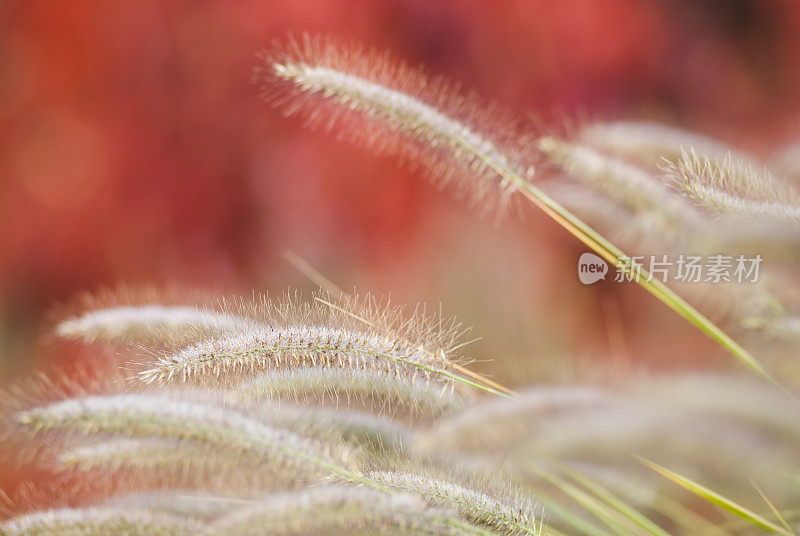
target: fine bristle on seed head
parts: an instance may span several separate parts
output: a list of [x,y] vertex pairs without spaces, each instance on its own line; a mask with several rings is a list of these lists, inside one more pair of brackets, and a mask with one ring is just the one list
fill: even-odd
[[458,339],[464,331],[459,324],[428,315],[421,309],[408,316],[402,314],[402,309],[381,304],[369,296],[364,299],[353,298],[338,305],[318,296],[311,304],[294,300],[262,302],[261,327],[230,335],[213,337],[174,351],[164,352],[138,376],[147,383],[174,380],[210,380],[225,384],[268,370],[281,370],[305,367],[324,367],[389,374],[412,381],[436,381],[446,385],[453,382],[447,372],[459,359],[454,355]]
[[456,509],[464,517],[474,523],[487,526],[509,536],[537,536],[541,534],[541,527],[534,513],[534,506],[527,502],[508,504],[496,497],[479,490],[466,487],[456,483],[422,474],[388,471],[375,471],[367,473],[368,479],[401,492],[418,494],[432,505]]
[[63,338],[83,340],[87,342],[102,341],[124,341],[141,339],[150,340],[178,340],[223,333],[242,331],[255,326],[255,321],[222,312],[190,306],[140,305],[142,306],[120,306],[89,311],[79,316],[69,318],[56,325],[56,334]]
[[509,180],[507,172],[521,180],[533,176],[530,146],[531,139],[516,117],[493,106],[483,105],[474,95],[464,94],[453,84],[440,77],[431,76],[422,69],[411,67],[388,54],[331,37],[315,37],[304,35],[298,40],[290,39],[261,54],[262,63],[255,69],[254,80],[261,85],[263,97],[289,115],[302,115],[310,126],[336,127],[358,145],[363,145],[378,153],[396,155],[413,167],[422,166],[442,185],[455,183],[459,191],[471,193],[477,202],[483,201],[487,194],[512,192],[516,186]]
[[138,536],[195,536],[204,532],[201,524],[188,518],[161,513],[142,511],[134,511],[124,508],[104,507],[106,508],[60,509],[34,512],[17,517],[0,524],[0,533],[4,536],[41,536],[45,535],[60,536],[105,536],[111,534]]
[[311,488],[295,492],[272,495],[221,518],[214,525],[215,531],[232,536],[288,536],[298,534],[388,534],[402,535],[427,534],[431,536],[469,534],[469,532],[458,530],[450,524],[454,521],[449,512],[429,507],[417,497],[407,494],[388,494],[372,488],[341,485],[332,485]]
[[723,158],[731,152],[731,148],[719,141],[703,135],[658,123],[639,121],[616,121],[589,124],[581,128],[579,135],[580,140],[597,149],[654,168],[665,159],[671,160],[679,157],[683,151],[691,148],[699,154],[712,158]]
[[597,150],[583,143],[566,141],[551,137],[545,137],[540,140],[538,145],[549,164],[557,169],[567,178],[578,181],[606,195],[626,210],[639,217],[647,217],[658,232],[675,243],[703,226],[702,215],[685,199],[671,190],[668,183],[660,176],[623,160]]
[[242,401],[286,399],[298,402],[315,400],[319,402],[340,405],[360,404],[384,413],[392,414],[402,412],[425,416],[435,416],[461,408],[464,404],[460,396],[454,392],[450,384],[436,380],[402,376],[378,369],[349,370],[336,367],[303,367],[295,369],[270,371],[261,374],[237,388],[236,392]]
[[752,222],[767,220],[797,224],[800,220],[800,195],[791,185],[773,177],[766,170],[760,172],[750,164],[729,154],[721,158],[712,158],[698,154],[693,150],[685,151],[675,160],[662,162],[662,169],[667,179],[671,181],[700,206],[723,215],[745,218]]
[[177,400],[169,396],[148,394],[124,394],[107,396],[93,396],[71,399],[20,412],[15,415],[15,421],[23,429],[39,434],[45,433],[76,434],[90,437],[110,434],[135,438],[156,438],[190,442],[209,451],[228,453],[231,458],[243,458],[248,466],[257,461],[266,465],[284,468],[300,476],[319,474],[330,460],[336,459],[343,464],[352,463],[352,453],[340,445],[320,444],[285,430],[272,427],[241,413],[198,402]]

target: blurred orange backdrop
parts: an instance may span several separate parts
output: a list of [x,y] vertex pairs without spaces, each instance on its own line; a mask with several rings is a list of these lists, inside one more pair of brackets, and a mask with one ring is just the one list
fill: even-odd
[[[3,1],[0,11],[0,385],[59,355],[38,350],[33,342],[48,308],[82,290],[119,282],[169,282],[247,292],[310,285],[278,256],[285,247],[296,251],[342,287],[393,294],[394,301],[443,303],[445,313],[457,314],[484,339],[471,347],[476,357],[515,360],[528,365],[517,381],[535,380],[550,360],[616,354],[628,368],[631,359],[666,365],[689,362],[698,349],[717,351],[637,289],[582,288],[573,267],[582,248],[553,223],[531,210],[523,223],[513,218],[497,227],[389,160],[365,154],[322,133],[309,132],[262,104],[250,79],[256,51],[290,32],[329,32],[392,50],[412,63],[421,63],[508,107],[555,123],[590,118],[657,119],[709,133],[756,151],[798,134],[800,73],[800,4],[794,0],[646,0],[382,1],[141,1],[133,2],[75,2]],[[609,333],[624,324],[623,343]],[[640,330],[650,343],[636,342]]]

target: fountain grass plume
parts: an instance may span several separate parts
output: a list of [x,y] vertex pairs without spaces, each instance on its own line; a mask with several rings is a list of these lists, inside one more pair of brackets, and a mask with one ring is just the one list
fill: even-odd
[[305,405],[267,404],[261,403],[247,407],[248,413],[256,415],[260,420],[274,426],[287,429],[305,437],[314,438],[327,443],[342,443],[359,451],[388,456],[401,452],[410,446],[413,438],[413,430],[405,424],[387,417],[360,411]]
[[[674,402],[654,401],[645,396],[632,396],[613,404],[566,413],[542,416],[528,422],[529,434],[511,444],[494,446],[490,453],[505,458],[509,467],[522,468],[531,460],[592,463],[606,467],[629,471],[635,468],[630,454],[635,453],[670,462],[683,469],[700,470],[735,488],[746,484],[745,475],[774,475],[783,467],[794,465],[798,460],[792,436],[776,434],[773,426],[700,410],[696,412],[690,407],[675,407]],[[738,467],[737,471],[730,472],[732,466]]]
[[[594,148],[622,158],[654,168],[666,159],[671,160],[679,158],[684,151],[691,148],[699,154],[712,158],[724,158],[733,151],[725,144],[707,136],[657,123],[640,121],[615,121],[588,124],[580,129],[578,137],[582,142]],[[740,158],[748,158],[742,154]]]
[[665,404],[688,411],[695,415],[704,415],[744,423],[763,431],[771,430],[779,434],[800,438],[800,422],[796,419],[787,418],[796,408],[796,403],[782,393],[748,377],[729,374],[698,373],[694,374],[671,375],[657,380],[644,381],[631,387],[630,391],[636,396]]
[[495,447],[515,443],[529,434],[532,420],[543,415],[555,414],[603,405],[613,398],[610,394],[598,389],[582,386],[542,386],[523,391],[516,397],[509,399],[495,399],[482,401],[438,422],[417,434],[416,446],[426,452],[433,452],[443,449],[464,452],[491,454]]
[[229,452],[233,456],[242,456],[250,463],[258,460],[263,466],[272,466],[301,476],[327,471],[329,465],[352,463],[348,458],[352,454],[340,446],[319,444],[285,430],[277,429],[237,412],[200,403],[179,401],[162,395],[144,394],[123,394],[107,396],[92,396],[67,400],[17,413],[14,419],[19,426],[36,434],[47,433],[76,433],[87,436],[112,434],[140,438],[158,438],[192,442],[211,451]]
[[226,313],[189,306],[141,305],[143,306],[122,306],[89,311],[81,315],[64,320],[57,325],[56,334],[63,338],[82,340],[86,342],[103,341],[123,341],[148,339],[165,340],[172,340],[184,338],[196,338],[204,335],[236,332],[251,329],[256,325],[253,321]]
[[[783,464],[795,463],[798,457],[792,451],[792,438],[796,437],[797,427],[791,422],[784,422],[795,402],[762,383],[718,377],[693,377],[643,384],[641,389],[603,390],[579,386],[538,387],[521,393],[517,398],[505,400],[485,400],[418,433],[415,442],[416,449],[429,455],[440,452],[480,457],[490,463],[503,462],[515,468],[532,460],[569,461],[596,461],[600,466],[630,470],[630,452],[642,452],[663,459],[687,460],[710,471],[720,471],[720,479],[724,480],[724,468],[733,462],[757,475],[772,472]],[[751,393],[755,400],[763,393],[763,404],[748,397],[732,400],[743,393]],[[761,449],[768,449],[773,460],[757,455]]]
[[302,115],[309,125],[336,128],[343,135],[379,154],[393,154],[414,167],[421,166],[442,185],[454,183],[460,192],[469,192],[482,207],[493,207],[485,198],[499,191],[508,194],[516,188],[505,178],[495,172],[495,168],[513,168],[519,176],[532,177],[534,168],[530,162],[529,140],[517,117],[492,105],[486,107],[475,95],[462,93],[457,86],[440,77],[430,76],[424,69],[412,67],[386,53],[332,37],[315,37],[305,34],[299,39],[290,38],[284,43],[278,43],[260,55],[262,63],[254,71],[254,80],[262,87],[262,96],[288,115]]
[[294,369],[267,371],[245,382],[234,390],[241,401],[270,400],[314,401],[339,405],[361,404],[387,414],[404,413],[426,416],[438,416],[464,407],[464,401],[448,384],[427,380],[401,377],[378,369],[351,370],[329,367],[305,367]]
[[382,485],[402,492],[418,494],[431,504],[442,507],[457,509],[462,516],[475,524],[481,525],[508,535],[522,535],[535,536],[541,534],[541,521],[537,521],[534,505],[520,499],[515,503],[508,503],[487,493],[442,479],[438,479],[425,474],[388,471],[372,471],[365,474],[369,479]]
[[800,196],[791,185],[776,179],[766,172],[758,172],[750,165],[729,155],[720,159],[714,159],[696,154],[694,150],[684,151],[678,159],[664,163],[662,169],[668,179],[672,181],[699,205],[719,214],[737,217],[744,217],[750,220],[769,220],[794,224],[800,223]]
[[189,518],[162,513],[132,510],[127,508],[94,507],[90,508],[59,509],[33,512],[9,520],[0,524],[0,536],[106,536],[113,534],[132,536],[195,536],[206,533],[203,525]]
[[53,331],[58,337],[90,343],[96,342],[119,343],[139,342],[148,343],[176,343],[200,339],[215,334],[235,332],[254,327],[257,321],[253,316],[253,307],[245,307],[243,303],[230,303],[209,291],[181,289],[177,287],[136,287],[118,286],[80,295],[74,302],[56,313],[57,319]]
[[414,495],[386,493],[369,488],[341,485],[330,485],[268,496],[217,520],[213,525],[216,532],[233,536],[286,536],[300,534],[349,534],[356,533],[405,535],[422,534],[433,536],[451,536],[471,534],[450,511],[431,507]]
[[460,374],[462,369],[454,352],[459,348],[458,337],[463,331],[458,324],[427,315],[420,310],[405,318],[400,308],[383,306],[369,298],[348,303],[341,307],[319,298],[310,303],[302,303],[292,300],[265,303],[264,326],[229,336],[214,337],[162,355],[138,375],[146,383],[196,379],[229,382],[267,370],[309,367],[323,367],[388,374],[412,382],[418,381],[431,382],[434,390],[442,389],[447,385],[465,384],[490,392],[498,392],[493,388]]
[[209,524],[215,519],[230,514],[232,509],[240,508],[255,501],[248,495],[240,496],[222,495],[193,488],[170,488],[145,491],[140,491],[116,495],[103,502],[102,505],[114,508],[153,511],[166,513],[200,519]]
[[155,439],[133,439],[121,438],[67,448],[57,456],[57,465],[66,469],[85,471],[99,470],[110,471],[125,469],[148,472],[178,469],[180,472],[203,473],[229,470],[232,466],[230,455],[224,452],[217,453],[209,450],[201,445],[173,440]]
[[112,481],[115,489],[149,489],[155,487],[177,487],[226,491],[253,490],[263,489],[266,481],[272,486],[291,486],[298,478],[307,479],[306,475],[286,468],[284,464],[263,463],[260,456],[237,456],[228,451],[210,449],[206,446],[184,441],[146,438],[146,439],[114,438],[76,446],[68,445],[55,456],[55,469],[66,477],[78,482],[86,480]]
[[553,137],[544,137],[539,142],[539,148],[547,157],[548,162],[564,173],[567,178],[576,180],[592,188],[602,192],[621,206],[641,218],[646,217],[653,222],[660,235],[670,236],[674,243],[704,227],[702,215],[688,202],[669,188],[669,183],[660,176],[615,157],[607,155],[584,144],[559,140]]
[[399,341],[363,330],[350,330],[310,325],[297,325],[282,327],[267,327],[227,337],[218,337],[197,343],[159,358],[151,368],[140,373],[140,378],[146,382],[165,382],[175,379],[186,381],[193,379],[235,377],[237,373],[246,375],[273,368],[312,367],[337,367],[348,370],[376,370],[395,375],[414,378],[422,376],[430,380],[429,368],[443,368],[443,362],[433,354],[418,348],[411,348]]

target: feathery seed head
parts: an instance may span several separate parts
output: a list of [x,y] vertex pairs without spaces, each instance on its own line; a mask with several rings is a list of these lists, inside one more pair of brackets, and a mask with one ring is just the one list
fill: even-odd
[[242,401],[253,400],[289,399],[296,401],[316,400],[323,403],[343,399],[346,404],[359,403],[387,413],[407,412],[434,416],[461,408],[464,404],[459,395],[452,390],[452,385],[438,381],[402,376],[378,369],[351,370],[328,367],[304,367],[299,369],[267,371],[235,389]]
[[545,137],[540,140],[539,147],[550,163],[560,169],[570,178],[583,182],[607,195],[628,210],[637,215],[647,215],[658,227],[660,232],[675,239],[680,238],[688,232],[702,227],[702,216],[690,204],[670,190],[665,182],[647,171],[614,157],[602,153],[582,144],[562,141],[552,137]]
[[619,121],[615,122],[591,124],[582,128],[579,135],[582,141],[595,148],[652,167],[659,165],[663,160],[679,158],[685,149],[691,148],[699,154],[712,158],[723,158],[732,151],[727,145],[709,137],[658,123],[635,121]]
[[447,384],[451,381],[447,373],[453,361],[452,353],[458,336],[463,332],[458,324],[443,322],[439,317],[429,317],[420,311],[404,319],[401,309],[381,306],[369,297],[363,301],[354,299],[339,306],[331,307],[329,302],[319,298],[312,304],[304,304],[289,300],[282,302],[265,302],[264,327],[228,336],[218,336],[163,355],[139,375],[146,382],[212,378],[216,381],[235,380],[240,376],[272,369],[286,369],[304,367],[325,367],[387,374],[414,381],[435,381]]
[[221,450],[243,457],[250,465],[254,460],[295,471],[298,475],[318,473],[332,458],[347,464],[348,452],[329,445],[320,445],[287,431],[273,428],[237,412],[198,403],[178,401],[168,397],[144,394],[126,394],[109,396],[97,396],[72,399],[21,412],[16,415],[16,422],[25,428],[37,432],[77,432],[84,435],[113,434],[131,437],[156,438],[188,441],[213,451]]
[[382,455],[401,452],[411,444],[412,430],[403,424],[386,417],[358,411],[335,409],[320,407],[288,406],[282,404],[275,406],[258,405],[250,409],[249,413],[257,415],[260,420],[274,426],[287,429],[305,437],[314,438],[327,443],[343,443],[357,449],[363,449]]
[[661,167],[668,179],[672,181],[699,205],[725,215],[792,223],[800,223],[800,195],[788,183],[784,183],[771,176],[767,172],[759,173],[749,164],[730,155],[717,159],[701,156],[693,150],[683,152],[677,160],[668,162]]
[[409,346],[402,341],[391,339],[362,330],[353,331],[317,326],[298,325],[285,328],[262,328],[229,337],[214,338],[190,346],[175,353],[166,355],[157,360],[154,367],[141,373],[141,378],[146,381],[168,381],[176,377],[185,381],[193,377],[218,376],[238,371],[253,372],[269,369],[308,366],[338,367],[354,370],[365,369],[409,376],[420,374],[426,375],[424,367],[441,367],[439,358],[423,349]]
[[204,533],[204,527],[192,519],[161,513],[107,507],[107,508],[62,509],[34,512],[20,516],[0,524],[0,533],[4,536],[105,536],[112,534],[135,536],[194,536]]
[[533,424],[532,420],[544,415],[550,415],[582,408],[589,408],[602,405],[613,398],[608,394],[596,389],[580,386],[547,386],[528,389],[515,398],[487,400],[469,407],[461,412],[440,421],[430,428],[419,433],[416,441],[417,447],[426,452],[432,452],[443,449],[468,453],[500,454],[508,449],[503,446],[513,445],[529,434]]
[[58,470],[81,479],[91,478],[100,477],[113,479],[113,484],[121,489],[135,489],[168,486],[194,487],[202,489],[238,490],[245,489],[264,489],[267,481],[275,485],[289,486],[298,475],[292,471],[286,471],[284,464],[275,465],[263,462],[260,456],[232,456],[229,451],[212,450],[205,446],[190,442],[159,439],[123,439],[110,440],[74,447],[68,447],[58,455],[56,462]]
[[748,423],[761,430],[772,429],[783,435],[800,438],[800,422],[795,419],[787,419],[786,416],[792,413],[795,401],[767,385],[751,378],[717,373],[696,373],[657,379],[633,386],[632,391],[638,396],[652,400],[660,400],[662,404],[682,408],[696,416],[705,415],[716,418],[723,418]]
[[[240,497],[227,495],[223,496],[193,488],[179,489],[172,488],[130,493],[114,496],[102,504],[113,508],[155,511],[199,519],[207,522],[230,513],[231,509],[252,503],[254,501],[247,496]],[[202,534],[209,534],[209,530]]]
[[251,329],[256,325],[254,321],[226,313],[186,306],[141,305],[143,306],[122,306],[89,311],[79,316],[66,319],[57,325],[56,332],[60,337],[91,342],[98,340],[107,341],[122,341],[136,339],[180,339],[188,336],[195,337],[205,335],[236,332]]
[[502,190],[511,191],[516,187],[508,181],[508,172],[519,178],[532,177],[533,169],[526,156],[526,139],[517,119],[492,107],[482,106],[474,96],[461,94],[456,87],[441,78],[431,77],[421,69],[410,67],[386,54],[332,38],[304,36],[299,42],[292,39],[262,55],[263,64],[255,70],[255,81],[262,83],[262,95],[289,115],[302,114],[312,126],[322,123],[330,129],[335,125],[343,126],[356,143],[366,145],[380,153],[395,154],[412,165],[422,164],[429,169],[431,175],[444,184],[463,177],[462,188],[475,193],[478,200],[491,190],[491,183],[499,183]]
[[373,471],[366,474],[368,478],[380,484],[399,491],[419,494],[433,505],[455,508],[467,519],[474,523],[484,525],[509,535],[520,535],[537,536],[541,534],[541,526],[537,521],[531,504],[509,505],[485,493],[450,482],[416,474],[385,471]]
[[85,471],[96,469],[114,470],[121,468],[133,468],[139,470],[154,469],[181,464],[185,466],[193,466],[199,462],[207,462],[211,464],[216,460],[210,457],[208,451],[194,444],[171,440],[151,439],[115,439],[67,449],[60,454],[57,461],[60,466]]
[[[73,447],[67,446],[56,458],[54,468],[65,483],[75,487],[76,491],[86,490],[92,496],[96,490],[102,491],[102,496],[133,493],[156,494],[156,490],[177,488],[228,495],[260,493],[270,489],[291,489],[299,484],[316,481],[324,477],[324,473],[315,474],[305,468],[296,470],[280,460],[271,463],[262,456],[235,451],[216,449],[186,441],[155,439],[123,439],[105,440]],[[148,503],[143,501],[138,507],[165,511],[155,501]]]
[[53,330],[58,337],[86,342],[177,344],[195,340],[225,332],[230,333],[253,327],[257,324],[256,305],[239,300],[230,303],[214,291],[198,289],[186,289],[175,286],[158,287],[154,286],[132,287],[121,285],[114,288],[105,288],[89,293],[82,293],[69,305],[56,312],[57,320]]
[[302,534],[354,533],[395,534],[459,535],[469,533],[447,523],[453,518],[447,511],[427,507],[425,503],[413,495],[403,494],[388,494],[371,488],[340,485],[309,488],[305,490],[268,496],[264,500],[243,508],[217,521],[213,528],[221,533],[233,536],[241,535],[278,536]]

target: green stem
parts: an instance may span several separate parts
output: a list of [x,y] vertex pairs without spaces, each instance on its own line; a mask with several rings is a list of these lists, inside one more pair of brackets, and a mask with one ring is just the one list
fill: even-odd
[[643,266],[632,261],[624,252],[535,186],[517,176],[517,184],[525,196],[538,206],[575,236],[616,268],[632,275],[637,283],[724,348],[746,366],[759,375],[773,383],[777,384],[756,358],[709,319],[661,281],[657,279],[651,279],[649,274]]
[[490,161],[484,160],[487,165],[492,167],[498,174],[511,184],[535,205],[600,256],[616,268],[632,275],[635,281],[654,296],[720,345],[751,370],[775,385],[779,386],[778,382],[768,373],[757,359],[709,319],[658,279],[651,279],[644,267],[634,262],[619,248],[541,190],[507,167],[501,167]]
[[462,150],[475,156],[539,208],[587,246],[616,268],[632,274],[638,273],[641,277],[636,277],[636,282],[658,299],[715,341],[751,370],[780,388],[776,380],[771,377],[757,359],[710,320],[659,280],[648,281],[649,273],[640,265],[634,262],[619,248],[571,212],[508,166],[488,158],[484,154],[457,137],[447,136],[451,142]]

